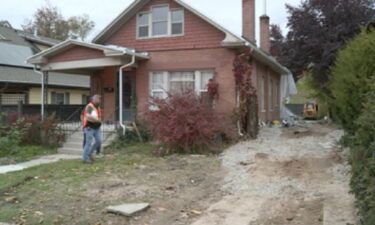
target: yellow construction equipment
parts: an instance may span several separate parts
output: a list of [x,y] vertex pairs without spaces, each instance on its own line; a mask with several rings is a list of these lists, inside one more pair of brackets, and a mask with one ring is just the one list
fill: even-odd
[[316,103],[310,102],[304,105],[303,115],[304,119],[317,119],[318,111],[318,107]]

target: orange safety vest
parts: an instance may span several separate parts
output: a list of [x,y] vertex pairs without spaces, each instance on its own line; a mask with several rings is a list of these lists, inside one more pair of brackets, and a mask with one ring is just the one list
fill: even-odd
[[90,107],[94,110],[95,110],[97,115],[98,115],[98,119],[101,120],[102,118],[102,111],[100,107],[95,107],[95,105],[94,104],[90,102],[85,108],[82,112],[81,115],[82,127],[84,128],[86,127],[88,123],[87,116],[87,108]]

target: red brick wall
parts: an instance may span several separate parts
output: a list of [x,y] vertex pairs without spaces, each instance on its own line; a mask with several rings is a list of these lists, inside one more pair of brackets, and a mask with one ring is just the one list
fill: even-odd
[[[175,37],[152,38],[148,39],[136,39],[136,15],[126,23],[107,40],[104,42],[107,44],[111,44],[129,47],[137,49],[139,51],[149,51],[187,49],[212,48],[220,47],[222,42],[226,35],[205,21],[191,13],[191,12],[185,9],[184,12],[184,35]],[[163,4],[169,4],[171,8],[183,8],[172,0],[152,0],[140,11],[148,11],[152,5]]]
[[[279,108],[280,104],[280,100],[278,98],[279,94],[276,93],[281,89],[277,88],[277,84],[280,85],[280,75],[274,72],[268,68],[264,65],[258,62],[256,65],[256,74],[258,94],[259,108],[259,117],[261,121],[266,122],[280,119],[280,112]],[[270,110],[269,103],[270,98],[269,97],[270,83],[270,79],[274,80],[273,81],[273,85],[272,98],[273,100],[272,111]],[[262,87],[261,83],[265,78],[264,94],[262,97],[260,89]],[[262,99],[264,103],[264,110],[262,110],[261,105]]]
[[104,55],[102,51],[86,48],[88,47],[77,46],[73,47],[55,55],[49,58],[49,62],[62,62],[78,60],[92,59],[104,57]]
[[217,102],[216,108],[219,113],[223,113],[229,117],[231,116],[235,106],[235,95],[233,69],[234,51],[222,48],[220,49],[184,50],[180,50],[164,52],[151,52],[151,60],[140,62],[136,72],[136,86],[137,94],[138,110],[141,111],[147,108],[147,103],[149,96],[149,71],[175,71],[188,70],[211,69],[215,70],[215,78],[219,85],[219,98]]
[[260,48],[264,51],[268,53],[270,52],[270,19],[268,16],[264,15],[260,17]]
[[243,30],[243,36],[247,38],[249,40],[255,42],[255,20],[256,22],[255,15],[255,0],[242,0],[242,16],[243,24],[242,22]]

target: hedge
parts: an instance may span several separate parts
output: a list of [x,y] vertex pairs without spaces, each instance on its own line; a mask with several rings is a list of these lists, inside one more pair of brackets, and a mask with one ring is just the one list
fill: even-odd
[[345,49],[341,50],[338,55],[336,63],[332,71],[332,78],[331,89],[333,97],[331,101],[331,108],[335,117],[342,125],[346,133],[343,139],[343,143],[351,147],[351,151],[349,161],[351,165],[351,191],[356,195],[356,203],[361,219],[361,224],[366,225],[375,225],[375,30],[370,31],[364,31],[353,40],[349,42]]

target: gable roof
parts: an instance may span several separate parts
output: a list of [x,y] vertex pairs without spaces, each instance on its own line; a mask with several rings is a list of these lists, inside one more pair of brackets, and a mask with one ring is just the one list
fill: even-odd
[[[292,73],[288,69],[280,64],[276,59],[259,48],[253,43],[243,38],[238,36],[232,32],[222,26],[181,0],[172,0],[197,16],[213,26],[227,35],[221,44],[225,47],[248,47],[252,49],[254,57],[260,61],[267,65],[277,72],[281,74],[287,75]],[[148,3],[152,0],[136,0],[128,7],[118,16],[106,27],[93,39],[92,43],[102,43],[107,38],[115,32],[124,24],[128,21],[141,9]]]
[[[117,17],[106,27],[94,38],[92,42],[97,43],[101,43],[107,38],[111,35],[119,28],[128,21],[142,8],[152,0],[136,0],[128,7]],[[197,16],[210,24],[219,30],[226,34],[226,38],[223,40],[223,44],[232,45],[244,44],[246,40],[244,40],[225,28],[209,18],[200,12],[181,0],[172,0]]]
[[121,47],[112,45],[103,45],[92,43],[83,42],[69,39],[39,53],[28,58],[27,61],[28,63],[37,64],[41,64],[45,62],[45,57],[55,55],[68,49],[75,46],[80,46],[85,47],[91,49],[102,51],[105,56],[116,56],[129,55],[134,56],[138,58],[147,59],[149,58],[147,53],[136,53],[134,49],[130,49],[125,47]]

